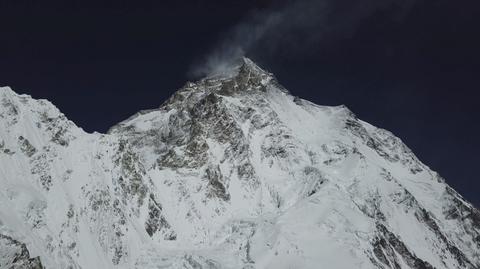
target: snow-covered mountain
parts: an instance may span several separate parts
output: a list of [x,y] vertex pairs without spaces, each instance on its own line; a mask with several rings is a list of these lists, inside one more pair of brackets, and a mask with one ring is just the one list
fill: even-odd
[[289,94],[270,73],[263,71],[247,58],[229,73],[207,78],[194,83],[188,83],[157,109],[140,112],[112,128],[107,134],[87,133],[70,121],[50,102],[16,94],[8,87],[0,88],[0,268],[169,268],[480,268],[480,212],[449,187],[439,175],[420,162],[402,141],[389,132],[362,121],[344,106],[333,107],[319,106]]

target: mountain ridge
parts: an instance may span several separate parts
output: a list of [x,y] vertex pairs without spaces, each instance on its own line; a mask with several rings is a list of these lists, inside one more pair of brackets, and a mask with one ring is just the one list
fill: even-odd
[[215,76],[188,83],[156,109],[140,112],[112,127],[108,133],[87,133],[70,121],[48,101],[15,94],[10,88],[0,89],[0,182],[5,187],[0,194],[0,235],[13,240],[0,240],[0,253],[14,245],[25,244],[17,252],[0,259],[0,268],[36,262],[50,268],[314,268],[480,268],[480,212],[457,193],[435,172],[419,161],[412,151],[391,133],[360,120],[344,106],[332,107],[320,106],[293,96],[277,82],[273,75],[263,70],[248,59],[244,61],[225,76]]

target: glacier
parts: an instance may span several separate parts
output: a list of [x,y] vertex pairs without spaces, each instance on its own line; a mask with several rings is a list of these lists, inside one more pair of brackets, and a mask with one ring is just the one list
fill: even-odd
[[51,102],[17,94],[9,86],[0,89],[0,268],[313,268],[480,268],[480,211],[449,186],[441,176],[422,163],[402,141],[391,133],[360,120],[345,106],[321,106],[291,95],[272,75],[245,57],[230,72],[187,83],[158,108],[140,112],[113,127],[106,133],[87,133],[70,121]]

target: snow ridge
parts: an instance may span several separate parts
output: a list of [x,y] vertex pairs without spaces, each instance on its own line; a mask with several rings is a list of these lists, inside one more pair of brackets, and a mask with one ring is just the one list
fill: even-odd
[[87,133],[70,121],[48,101],[17,94],[7,87],[0,88],[0,252],[0,268],[209,268],[480,268],[480,212],[449,187],[439,175],[420,162],[407,146],[391,133],[360,120],[344,106],[332,107],[320,106],[293,96],[279,84],[273,75],[263,70],[249,59],[243,59],[231,72],[188,83],[157,109],[140,112],[113,127],[107,134]]

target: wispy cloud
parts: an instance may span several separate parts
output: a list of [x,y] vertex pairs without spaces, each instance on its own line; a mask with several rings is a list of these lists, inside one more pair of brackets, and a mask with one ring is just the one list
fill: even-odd
[[303,54],[317,46],[329,44],[354,33],[361,21],[370,16],[379,10],[390,8],[397,10],[399,15],[406,12],[414,1],[412,0],[302,0],[300,1],[289,1],[281,6],[272,7],[271,9],[262,11],[255,11],[249,14],[237,25],[227,33],[207,55],[203,57],[192,66],[190,73],[193,77],[206,76],[226,72],[238,59],[248,54],[267,55]]

